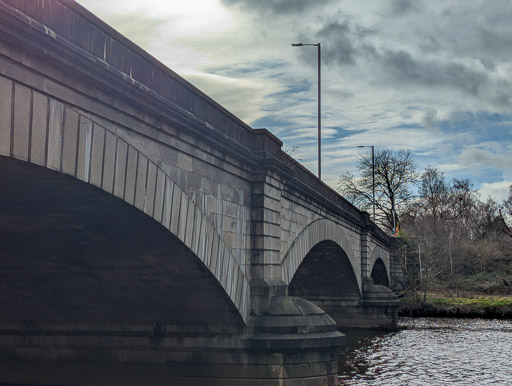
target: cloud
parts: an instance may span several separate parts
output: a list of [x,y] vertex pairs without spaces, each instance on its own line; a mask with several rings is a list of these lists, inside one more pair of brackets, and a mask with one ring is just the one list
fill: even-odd
[[324,25],[316,34],[317,40],[323,42],[323,52],[324,62],[327,66],[334,62],[341,65],[350,64],[355,64],[355,59],[358,55],[358,51],[354,44],[354,34],[348,20],[335,20]]
[[224,5],[230,7],[236,6],[245,11],[277,15],[281,14],[286,15],[302,13],[312,8],[325,6],[332,1],[330,0],[260,0],[256,1],[252,0],[220,0]]
[[479,169],[484,172],[485,168],[494,168],[499,170],[509,176],[512,176],[512,153],[503,151],[503,150],[500,144],[493,144],[499,148],[494,150],[487,148],[478,148],[472,147],[464,149],[460,155],[460,159],[462,164],[468,167]]
[[105,17],[109,24],[114,25],[117,31],[124,35],[131,36],[133,41],[142,48],[146,50],[150,50],[154,40],[161,36],[163,27],[168,22],[162,18],[156,18],[148,15],[143,12],[137,12],[133,12],[118,14],[113,13],[109,14]]
[[450,90],[452,94],[458,93],[462,96],[486,101],[492,105],[512,111],[512,92],[511,83],[508,78],[501,77],[494,79],[485,68],[478,68],[474,65],[453,60],[434,59],[427,57],[419,57],[403,49],[385,49],[374,51],[373,58],[382,75],[388,78],[387,82],[398,85],[402,88],[408,88],[416,86],[425,88],[425,90],[446,89]]
[[225,106],[230,106],[231,109],[236,109],[238,117],[245,122],[253,122],[262,117],[265,112],[260,108],[265,105],[265,99],[269,93],[279,91],[275,89],[270,89],[265,82],[256,80],[241,79],[225,76],[216,75],[205,73],[189,73],[184,74],[186,78],[200,89],[208,93],[209,96],[218,101],[222,101]]
[[479,190],[482,201],[486,201],[489,197],[497,201],[497,202],[501,202],[507,199],[509,194],[509,187],[512,186],[512,180],[504,180],[504,181],[489,183],[484,183],[480,186]]
[[435,109],[427,109],[427,111],[425,111],[424,120],[425,125],[427,129],[432,130],[437,130],[440,122],[440,120],[437,114],[437,110]]
[[392,15],[402,15],[412,10],[417,6],[417,2],[414,2],[410,0],[393,0],[391,3],[391,8],[390,10]]

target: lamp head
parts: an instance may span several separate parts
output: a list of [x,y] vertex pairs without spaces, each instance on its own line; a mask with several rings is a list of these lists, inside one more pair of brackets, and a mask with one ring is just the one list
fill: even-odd
[[292,43],[291,45],[294,47],[298,47],[303,46],[303,43]]

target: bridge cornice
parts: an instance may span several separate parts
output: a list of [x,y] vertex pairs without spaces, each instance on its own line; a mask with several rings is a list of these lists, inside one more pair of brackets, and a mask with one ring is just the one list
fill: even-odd
[[[104,103],[109,105],[108,95],[122,95],[124,100],[147,111],[149,115],[191,134],[223,152],[237,158],[254,167],[259,166],[260,158],[254,151],[255,135],[259,134],[200,91],[169,69],[77,4],[69,1],[58,1],[86,18],[96,26],[107,31],[104,40],[116,38],[121,44],[128,46],[127,51],[131,56],[135,52],[146,60],[149,72],[162,71],[162,81],[166,79],[170,82],[169,87],[173,87],[173,82],[179,84],[192,94],[195,103],[201,100],[234,122],[238,132],[243,131],[246,135],[231,135],[220,125],[213,125],[189,109],[181,107],[184,103],[178,104],[159,91],[155,84],[148,84],[134,77],[131,69],[126,73],[107,60],[92,53],[53,30],[49,27],[0,0],[0,31],[2,31],[2,40],[8,40],[52,62],[57,67],[62,68],[66,74],[74,73],[87,79],[86,83],[91,84],[105,91],[105,96],[96,93],[93,98],[102,98]],[[274,141],[279,148],[283,143],[271,134],[269,140]],[[54,74],[45,73],[52,78],[57,78]],[[78,106],[86,110],[86,106]]]

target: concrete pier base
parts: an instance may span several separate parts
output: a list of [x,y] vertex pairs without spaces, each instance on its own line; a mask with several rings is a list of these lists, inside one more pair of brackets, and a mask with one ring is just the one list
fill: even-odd
[[57,325],[7,324],[0,326],[0,383],[31,385],[51,384],[56,385],[203,385],[335,385],[337,377],[337,352],[345,337],[337,329],[334,321],[323,310],[303,299],[283,296],[276,298],[270,303],[268,314],[254,317],[244,333],[188,331],[182,327],[156,324],[152,326],[134,325]]
[[340,331],[351,329],[384,330],[395,330],[397,327],[399,302],[397,296],[388,288],[384,286],[371,284],[366,284],[362,299],[335,299],[315,300],[315,304],[319,305],[323,309],[335,320]]

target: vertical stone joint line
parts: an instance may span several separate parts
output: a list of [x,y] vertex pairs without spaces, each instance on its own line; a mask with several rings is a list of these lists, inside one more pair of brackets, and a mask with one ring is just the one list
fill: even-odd
[[134,148],[133,148],[136,153],[137,159],[136,158],[135,169],[135,173],[134,188],[134,192],[133,205],[135,206],[137,202],[137,187],[138,179],[139,161],[140,156],[139,158],[140,153]]
[[[150,162],[154,165],[155,165],[155,183],[154,188],[155,186],[153,197],[153,201],[151,211],[151,217],[154,217],[155,204],[156,200],[157,193],[158,187],[158,174],[159,169],[157,166],[157,165],[150,161],[149,160],[148,165],[149,165]],[[148,166],[148,171],[149,171],[149,167]],[[165,190],[164,193],[162,194],[165,194]]]
[[45,135],[46,135],[45,141],[46,141],[45,145],[44,166],[48,168],[48,163],[49,143],[49,133],[50,113],[50,99],[48,96],[46,106],[47,106],[46,119]]
[[11,157],[13,157],[14,147],[14,124],[15,104],[15,83],[13,80],[12,84],[11,99],[11,115],[10,136],[10,146],[9,153]]
[[148,186],[149,166],[151,162],[148,157],[148,161],[146,167],[146,172],[144,188],[144,195],[142,207],[143,209],[143,212],[146,207],[146,204],[147,200],[148,190],[147,192]]
[[128,158],[130,147],[127,143],[126,154],[125,164],[124,177],[123,192],[122,197],[125,202],[126,200],[126,187],[128,172],[128,162],[129,156]]
[[112,189],[111,193],[114,194],[116,183],[117,174],[118,154],[118,147],[119,139],[116,135],[115,138],[115,151],[114,149],[115,155],[114,154],[113,176]]
[[85,169],[84,178],[86,178],[86,182],[90,183],[91,173],[91,164],[92,150],[92,146],[94,134],[94,126],[95,126],[94,122],[91,122],[91,125],[87,127],[86,137],[85,152]]

